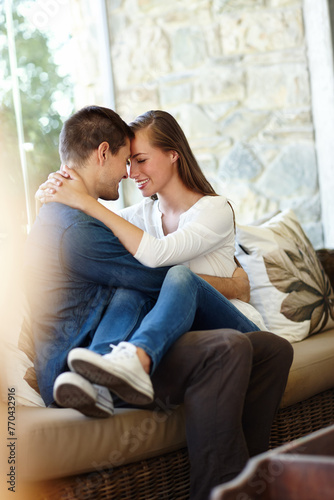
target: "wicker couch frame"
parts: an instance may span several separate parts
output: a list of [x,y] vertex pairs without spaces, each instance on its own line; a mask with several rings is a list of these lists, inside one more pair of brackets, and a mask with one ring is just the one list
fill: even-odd
[[[158,500],[162,499],[179,500],[189,499],[190,469],[187,447],[174,452],[100,472],[96,472],[40,483],[32,498],[38,500]],[[285,443],[301,437],[334,423],[334,387],[295,404],[279,409],[271,430],[270,448],[275,448]],[[334,288],[334,250],[321,249],[316,252]]]
[[[65,478],[40,484],[36,500],[68,500],[72,499],[89,500],[152,500],[156,499],[185,500],[189,498],[190,467],[188,457],[187,449],[184,448],[171,453],[109,470]],[[297,403],[279,410],[272,427],[270,447],[274,448],[292,440],[303,436],[334,423],[334,388]]]

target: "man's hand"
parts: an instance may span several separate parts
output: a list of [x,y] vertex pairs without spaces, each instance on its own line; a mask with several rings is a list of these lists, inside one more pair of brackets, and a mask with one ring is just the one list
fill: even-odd
[[237,267],[234,272],[231,279],[235,280],[236,287],[237,291],[237,297],[234,297],[245,302],[249,302],[250,298],[250,285],[247,273],[245,271],[242,267]]
[[240,267],[237,267],[234,272],[231,278],[225,278],[207,275],[200,274],[199,276],[204,279],[210,284],[218,291],[228,299],[234,299],[236,298],[245,302],[249,302],[250,298],[250,286],[248,276],[246,272]]

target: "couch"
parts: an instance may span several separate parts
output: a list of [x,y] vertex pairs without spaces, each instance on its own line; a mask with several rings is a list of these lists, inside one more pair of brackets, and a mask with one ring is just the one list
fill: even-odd
[[[65,409],[45,408],[31,379],[33,371],[32,359],[23,334],[28,325],[22,322],[15,361],[10,356],[6,374],[6,393],[3,398],[5,402],[9,388],[14,388],[16,397],[16,420],[17,454],[16,459],[18,492],[24,491],[24,498],[45,499],[187,499],[189,492],[189,465],[186,444],[183,406],[174,408],[166,401],[156,401],[156,410],[117,409],[114,417],[102,420],[86,418],[75,410]],[[291,339],[294,350],[294,358],[285,392],[271,432],[271,448],[275,447],[326,426],[334,422],[334,323],[330,320],[334,296],[330,283],[334,286],[334,253],[327,250],[319,250],[316,254],[312,248],[312,256],[327,284],[327,291],[322,300],[327,300],[330,313],[326,326],[322,320],[319,329],[311,319],[303,320],[304,329],[299,340]],[[253,257],[250,247],[240,232],[237,239],[246,259],[239,252],[238,258],[250,275],[251,290],[256,292],[257,283],[252,279],[252,270],[248,268],[247,257]],[[268,258],[262,254],[259,259],[267,262]],[[287,315],[292,326],[291,311]],[[307,262],[304,253],[300,261]],[[10,354],[14,356],[14,348],[10,347]],[[263,292],[268,296],[268,288]],[[291,291],[284,294],[285,299]],[[293,290],[300,289],[294,285]]]

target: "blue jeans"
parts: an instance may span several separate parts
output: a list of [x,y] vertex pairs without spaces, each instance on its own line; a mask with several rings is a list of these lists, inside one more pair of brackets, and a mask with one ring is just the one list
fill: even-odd
[[255,324],[249,320],[227,299],[201,278],[184,266],[175,266],[168,271],[165,278],[156,304],[142,293],[129,290],[117,290],[120,294],[119,300],[113,299],[107,315],[100,324],[96,332],[90,349],[101,354],[110,352],[110,343],[117,344],[122,340],[126,340],[143,349],[152,359],[152,374],[167,351],[178,338],[189,330],[211,330],[221,328],[227,328],[237,330],[242,333],[260,330]]
[[133,333],[137,331],[145,315],[151,311],[156,301],[143,292],[132,289],[121,288],[117,288],[99,324],[96,329],[91,343],[89,349],[99,354],[106,354],[110,352],[110,344],[116,345],[123,341],[129,341]]

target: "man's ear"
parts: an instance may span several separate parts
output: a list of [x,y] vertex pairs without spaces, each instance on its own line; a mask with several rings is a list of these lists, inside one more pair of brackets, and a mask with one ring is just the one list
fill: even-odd
[[98,147],[97,153],[99,162],[102,164],[106,161],[107,157],[107,154],[110,149],[108,142],[104,141]]

